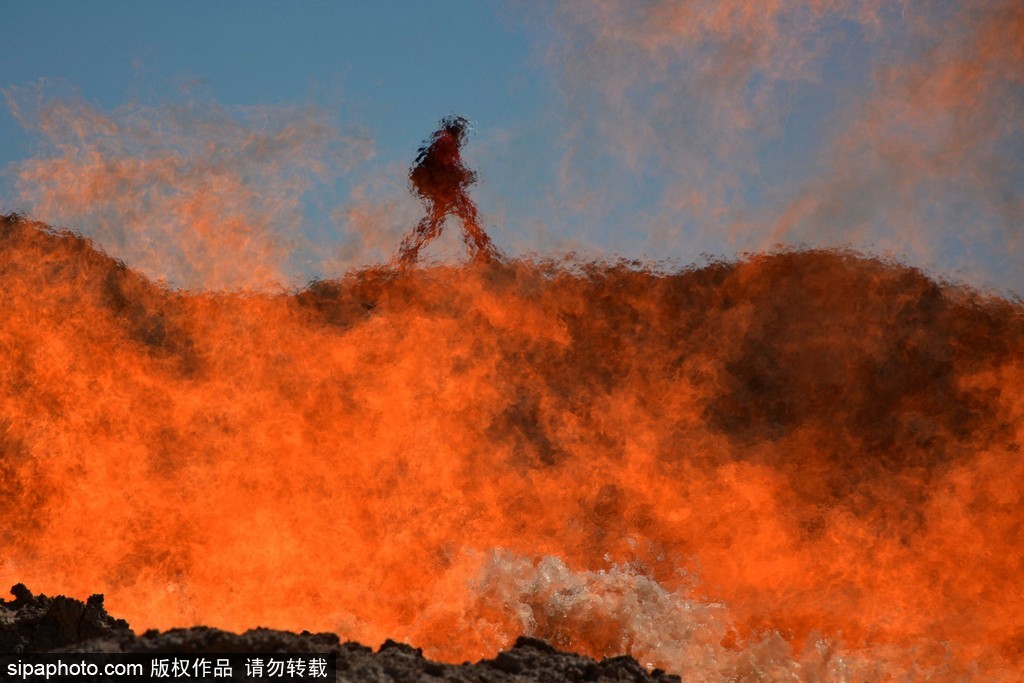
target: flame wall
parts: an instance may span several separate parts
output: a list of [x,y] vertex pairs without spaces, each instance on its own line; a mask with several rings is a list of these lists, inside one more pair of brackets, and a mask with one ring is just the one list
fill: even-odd
[[456,661],[490,654],[524,631],[597,656],[630,651],[643,662],[706,680],[733,677],[811,680],[1013,678],[1024,652],[1021,443],[1024,439],[1024,320],[1021,305],[933,281],[915,269],[834,251],[776,253],[679,272],[655,272],[634,264],[569,264],[516,261],[491,267],[451,266],[409,271],[365,270],[291,294],[224,294],[162,289],[77,238],[10,215],[0,226],[0,435],[2,575],[46,593],[106,594],[109,609],[139,629],[193,625],[329,630],[374,644],[388,637],[407,639],[434,657]]

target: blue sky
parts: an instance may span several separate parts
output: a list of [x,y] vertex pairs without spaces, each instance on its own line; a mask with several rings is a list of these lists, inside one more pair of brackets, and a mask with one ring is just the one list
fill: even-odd
[[[5,86],[29,84],[42,78],[78,89],[82,96],[108,109],[136,98],[175,97],[175,90],[190,83],[204,87],[223,105],[290,104],[308,99],[344,102],[373,125],[381,140],[390,141],[404,133],[414,141],[435,123],[439,113],[454,108],[474,108],[475,117],[502,124],[522,107],[535,106],[540,98],[538,80],[526,76],[531,47],[511,21],[502,18],[500,5],[492,2],[386,3],[174,2],[104,2],[86,4],[62,2],[10,3],[5,12],[12,34],[3,62]],[[20,153],[28,151],[9,118],[4,128],[5,142],[22,143]]]
[[[406,189],[405,174],[418,146],[444,114],[464,113],[476,126],[465,155],[484,181],[472,191],[495,241],[510,254],[579,252],[589,257],[669,259],[683,263],[783,245],[847,246],[894,256],[979,286],[1024,291],[1021,271],[1022,157],[1019,11],[1011,1],[783,3],[785,7],[751,5],[737,0],[548,2],[61,2],[5,3],[5,48],[0,57],[0,83],[7,106],[0,110],[0,206],[87,233],[111,253],[152,275],[182,286],[249,286],[245,273],[292,283],[387,259],[420,210]],[[459,258],[457,225],[436,257]],[[179,211],[181,200],[198,196],[204,204]],[[187,223],[199,215],[211,223],[199,231]]]

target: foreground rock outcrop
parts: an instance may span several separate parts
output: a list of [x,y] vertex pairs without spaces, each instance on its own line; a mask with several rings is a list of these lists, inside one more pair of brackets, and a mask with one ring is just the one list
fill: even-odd
[[74,652],[79,653],[320,653],[337,655],[337,681],[462,681],[474,683],[548,681],[624,681],[640,683],[680,681],[679,677],[656,670],[648,673],[633,657],[625,656],[596,661],[584,656],[559,651],[541,640],[521,636],[510,650],[500,652],[495,658],[457,665],[436,662],[424,658],[420,649],[388,640],[376,651],[359,643],[343,642],[333,633],[295,633],[258,628],[239,635],[207,627],[151,631],[136,636],[126,621],[109,616],[103,606],[103,595],[93,595],[85,602],[62,596],[34,595],[23,583],[12,587],[13,601],[0,600],[0,653]]

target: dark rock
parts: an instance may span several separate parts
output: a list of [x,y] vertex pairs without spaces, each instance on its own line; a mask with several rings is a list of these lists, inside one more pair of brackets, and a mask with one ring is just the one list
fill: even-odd
[[116,639],[129,637],[133,635],[126,621],[110,617],[103,607],[103,595],[92,595],[86,603],[62,596],[35,595],[25,586],[19,583],[10,589],[16,600],[8,602],[0,599],[0,652],[19,653],[51,651],[95,639]]
[[557,652],[557,650],[545,641],[535,638],[527,636],[519,636],[513,645],[513,649],[530,648],[543,652],[553,654]]
[[407,644],[394,641],[392,639],[388,639],[380,646],[379,653],[389,652],[397,652],[402,653],[408,656],[422,658],[422,649],[413,647]]
[[432,676],[437,676],[439,677],[444,675],[446,668],[443,664],[427,660],[424,661],[423,671]]
[[19,583],[11,588],[11,592],[15,597],[17,602],[27,603],[32,601],[34,596],[23,583]]
[[114,619],[103,608],[103,595],[92,595],[86,603],[67,597],[34,596],[22,583],[12,588],[15,601],[0,601],[0,652],[15,653],[63,652],[86,653],[160,653],[183,654],[246,653],[309,653],[336,654],[338,681],[408,682],[437,679],[457,683],[529,683],[534,681],[678,683],[681,679],[658,670],[649,673],[628,655],[597,662],[587,657],[559,651],[545,641],[524,636],[517,639],[512,649],[500,653],[493,659],[459,665],[424,660],[422,649],[388,639],[375,651],[356,642],[341,643],[336,633],[296,633],[260,628],[237,634],[202,626],[161,631],[151,630],[137,636],[124,620]]
[[492,662],[493,666],[499,670],[514,674],[520,673],[523,669],[523,665],[517,657],[508,652],[500,652]]

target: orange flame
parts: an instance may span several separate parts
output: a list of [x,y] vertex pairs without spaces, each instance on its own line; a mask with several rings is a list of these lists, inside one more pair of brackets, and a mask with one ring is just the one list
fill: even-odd
[[39,592],[106,595],[108,608],[138,629],[193,625],[330,630],[366,642],[403,638],[446,660],[483,657],[525,632],[598,656],[629,652],[645,663],[696,677],[828,680],[1011,678],[1023,659],[1021,443],[1024,437],[1024,313],[1020,305],[934,282],[914,269],[838,251],[778,253],[678,272],[653,272],[633,265],[508,262],[404,270],[368,269],[288,295],[169,292],[101,253],[83,239],[9,215],[0,228],[0,466],[3,485],[1,572]]

